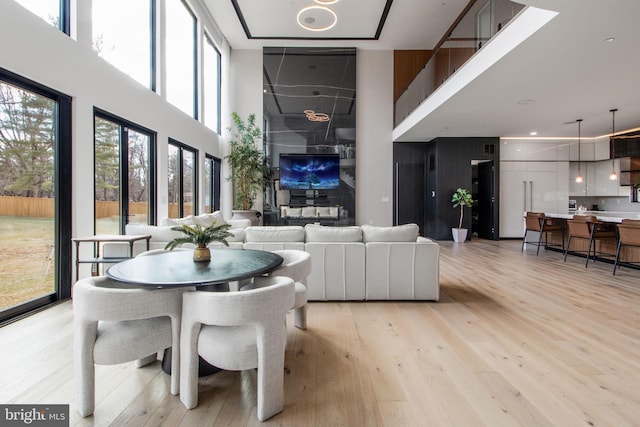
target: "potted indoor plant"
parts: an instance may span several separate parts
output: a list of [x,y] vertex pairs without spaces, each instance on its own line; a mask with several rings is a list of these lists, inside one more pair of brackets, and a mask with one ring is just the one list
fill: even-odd
[[262,130],[255,124],[256,118],[255,114],[250,114],[246,122],[234,111],[232,115],[233,126],[227,129],[231,132],[230,153],[224,158],[229,162],[230,174],[227,180],[231,180],[233,184],[234,200],[234,215],[247,217],[256,225],[257,212],[251,211],[258,191],[263,189],[264,182],[269,173],[269,169],[266,164],[262,148],[255,143],[262,138]]
[[452,232],[453,238],[455,242],[463,242],[466,240],[467,232],[469,230],[462,228],[464,212],[464,207],[471,207],[474,202],[471,195],[466,189],[458,188],[454,193],[451,201],[453,204],[453,208],[460,207],[460,215],[458,228],[452,228]]
[[222,243],[226,246],[229,246],[226,238],[234,235],[227,230],[232,226],[228,224],[217,225],[215,221],[210,225],[203,228],[200,224],[190,225],[184,224],[170,228],[174,231],[183,232],[185,236],[175,238],[166,245],[164,249],[171,250],[180,245],[186,243],[190,243],[196,245],[194,252],[193,258],[195,262],[208,261],[211,259],[210,249],[206,246],[213,241],[218,241]]

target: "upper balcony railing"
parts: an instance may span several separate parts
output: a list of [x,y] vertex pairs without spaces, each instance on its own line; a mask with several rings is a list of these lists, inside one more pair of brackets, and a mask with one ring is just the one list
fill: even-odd
[[514,17],[526,6],[509,0],[475,0],[469,4],[454,24],[449,32],[438,44],[422,69],[395,103],[395,127],[419,106],[418,105],[428,97],[493,37]]

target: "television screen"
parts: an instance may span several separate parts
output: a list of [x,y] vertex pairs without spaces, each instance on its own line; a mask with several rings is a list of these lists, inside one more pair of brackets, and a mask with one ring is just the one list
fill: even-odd
[[280,168],[280,188],[287,190],[306,190],[329,189],[335,189],[339,188],[339,154],[281,154],[279,166]]

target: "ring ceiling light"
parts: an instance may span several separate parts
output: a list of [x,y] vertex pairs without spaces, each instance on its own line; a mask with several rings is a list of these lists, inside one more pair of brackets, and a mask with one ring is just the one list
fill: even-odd
[[297,15],[297,23],[303,28],[310,31],[326,31],[336,25],[337,21],[337,14],[327,7],[314,5],[303,8]]
[[326,122],[330,120],[330,117],[325,113],[316,113],[315,111],[311,110],[304,110],[304,112],[306,116],[309,121],[318,122]]
[[318,3],[324,5],[328,5],[333,4],[338,2],[338,0],[315,0],[317,4]]

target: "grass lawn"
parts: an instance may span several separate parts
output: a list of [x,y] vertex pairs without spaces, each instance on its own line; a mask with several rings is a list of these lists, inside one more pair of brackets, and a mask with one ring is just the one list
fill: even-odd
[[54,273],[55,259],[49,260],[54,239],[54,218],[40,218],[0,216],[0,310],[19,304],[42,295],[54,292]]

